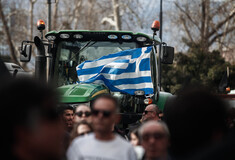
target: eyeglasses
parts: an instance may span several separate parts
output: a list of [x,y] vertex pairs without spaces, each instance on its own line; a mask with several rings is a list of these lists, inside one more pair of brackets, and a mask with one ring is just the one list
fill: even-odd
[[103,117],[107,118],[110,117],[113,112],[111,111],[103,110],[99,110],[93,109],[92,112],[93,115],[96,116],[100,113],[102,113]]
[[155,112],[153,111],[148,111],[146,110],[142,113],[147,114],[149,113],[147,112]]
[[84,132],[79,134],[79,136],[86,135],[92,132],[90,131],[86,132]]
[[91,114],[92,113],[88,111],[84,112],[81,111],[77,112],[74,114],[78,116],[78,117],[82,117],[83,113],[85,116],[85,117],[89,117]]
[[166,138],[166,134],[162,133],[154,132],[156,133],[147,133],[143,134],[142,139],[145,141],[149,141],[150,138],[154,138],[155,140],[159,140],[164,138],[165,136]]

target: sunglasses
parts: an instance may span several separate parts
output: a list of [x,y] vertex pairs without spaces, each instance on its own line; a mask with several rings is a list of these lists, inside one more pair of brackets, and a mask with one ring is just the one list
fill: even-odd
[[104,110],[99,110],[93,109],[92,112],[93,115],[96,116],[100,113],[102,113],[103,117],[107,118],[110,117],[113,112]]
[[154,138],[156,140],[160,140],[164,138],[165,137],[167,136],[165,134],[156,132],[157,133],[147,133],[143,134],[142,139],[145,141],[149,141],[150,138]]
[[84,132],[79,134],[79,136],[87,135],[88,134],[92,132],[90,131],[86,132]]
[[146,110],[142,113],[147,114],[149,113],[147,112],[155,112],[153,111],[148,111]]
[[84,112],[81,111],[77,112],[74,114],[78,116],[78,117],[82,117],[83,113],[85,116],[85,117],[89,117],[91,114],[92,113],[88,111]]

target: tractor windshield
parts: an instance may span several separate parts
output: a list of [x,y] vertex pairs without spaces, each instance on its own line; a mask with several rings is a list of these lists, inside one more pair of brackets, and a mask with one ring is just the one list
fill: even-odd
[[58,48],[57,50],[54,74],[57,84],[57,86],[72,84],[76,83],[79,80],[77,76],[76,70],[76,66],[87,60],[94,60],[106,55],[118,52],[125,50],[132,49],[139,47],[136,42],[121,42],[99,41],[72,41],[74,42],[68,41],[62,41],[58,44]]

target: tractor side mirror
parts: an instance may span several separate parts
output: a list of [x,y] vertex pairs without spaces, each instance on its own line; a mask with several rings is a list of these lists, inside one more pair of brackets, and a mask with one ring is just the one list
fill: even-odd
[[74,64],[74,60],[73,62],[72,60],[68,62],[68,68],[72,68]]
[[161,63],[166,64],[172,64],[173,63],[174,55],[174,48],[170,46],[163,45],[162,47],[161,62]]
[[28,44],[24,46],[20,53],[21,53],[20,57],[20,61],[23,62],[29,62],[31,60],[32,46],[33,45]]

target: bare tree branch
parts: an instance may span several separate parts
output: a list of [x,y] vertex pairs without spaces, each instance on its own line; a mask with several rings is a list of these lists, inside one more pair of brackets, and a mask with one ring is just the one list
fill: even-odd
[[[68,17],[70,17],[68,21],[68,24],[72,24],[73,21],[77,19],[76,16],[77,18],[76,14],[79,9],[80,8],[82,3],[80,2],[82,1],[78,1],[75,6],[73,10],[72,9],[72,14]],[[75,30],[75,27],[74,28]]]
[[78,25],[80,15],[79,14],[79,9],[80,9],[82,5],[82,1],[78,1],[75,8],[76,12],[75,10],[75,16],[76,16],[74,24],[74,29],[76,29]]
[[204,25],[206,25],[205,29],[206,27],[205,31],[206,29],[205,34],[206,35],[208,35],[210,27],[208,26],[210,26],[211,16],[210,12],[211,8],[210,7],[210,2],[211,4],[210,0],[207,0],[206,3],[207,3],[206,8],[206,24]]
[[[223,34],[223,35],[220,42],[220,47],[219,47],[221,51],[223,48],[224,45],[225,47],[224,43],[225,45],[224,41],[225,41],[226,34]],[[224,33],[226,33],[226,31],[227,31],[229,26],[228,23],[229,22],[226,22],[224,30]]]
[[121,30],[121,23],[119,9],[119,5],[118,0],[112,0],[113,6],[114,19],[115,25],[115,29],[117,30]]
[[202,11],[200,12],[202,12],[201,27],[200,31],[201,35],[201,39],[204,40],[205,26],[206,21],[205,23],[206,19],[206,1],[204,0],[202,0],[201,5],[202,5],[201,9]]
[[6,21],[10,19],[10,17],[17,14],[19,12],[16,11],[14,11],[12,12],[7,15],[5,15],[6,17],[5,16]]
[[16,55],[15,54],[14,45],[13,45],[11,37],[7,23],[6,19],[5,21],[5,16],[3,12],[2,3],[0,0],[0,16],[3,24],[3,28],[4,28],[7,39],[7,41],[10,51],[10,55],[13,62],[19,65],[20,65],[18,60],[17,59]]
[[112,18],[104,17],[101,22],[103,25],[106,21],[107,22],[112,26],[115,27],[116,23],[115,22]]
[[[213,16],[217,15],[218,12],[221,12],[222,9],[232,3],[231,2],[231,1],[228,0],[226,1],[217,8],[214,9],[214,13],[213,11],[211,14],[212,17],[210,18],[215,17]],[[231,0],[233,1],[235,0]]]
[[200,47],[205,53],[214,47],[215,42],[220,39],[219,44],[226,43],[229,47],[233,42],[227,37],[233,33],[231,29],[235,26],[233,21],[235,16],[235,9],[233,4],[234,0],[230,0],[218,2],[216,2],[209,0],[200,0],[200,2],[196,1],[192,1],[188,2],[187,1],[181,2],[183,1],[174,2],[177,10],[180,13],[176,15],[176,20],[174,23],[178,24],[180,23],[182,24],[178,26],[183,30],[189,41],[193,41],[194,45]]
[[57,26],[58,12],[58,8],[59,0],[57,0],[55,4],[55,6],[53,12],[53,16],[52,29],[55,30],[56,30]]
[[88,19],[88,29],[91,30],[93,29],[93,20],[91,19],[94,6],[94,4],[95,2],[91,0],[88,2],[90,3],[90,7],[88,11],[88,17],[91,17],[89,18]]
[[188,28],[186,24],[186,20],[181,17],[181,20],[183,23],[184,28],[191,42],[195,43],[192,37]]
[[218,34],[211,39],[209,43],[209,46],[211,46],[218,38],[231,32],[235,30],[235,26],[232,27],[223,32],[219,34]]
[[214,35],[217,31],[218,30],[225,24],[226,24],[226,22],[233,18],[234,16],[235,18],[235,8],[234,8],[228,17],[227,17],[222,21],[217,24],[215,28],[211,31],[207,37],[209,38]]
[[189,13],[182,9],[178,3],[176,1],[175,3],[176,7],[183,13],[184,13],[189,20],[196,26],[199,31],[200,31],[200,29],[198,25],[199,24],[195,22],[189,14]]
[[142,22],[140,17],[138,15],[129,5],[123,4],[122,5],[122,6],[128,8],[131,13],[137,18],[138,25],[142,28],[143,28]]

